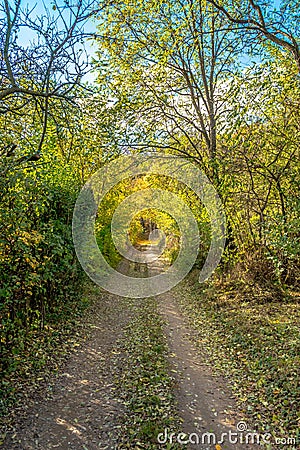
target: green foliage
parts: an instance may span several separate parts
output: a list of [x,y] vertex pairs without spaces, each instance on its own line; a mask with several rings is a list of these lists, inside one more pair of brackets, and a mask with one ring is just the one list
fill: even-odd
[[[205,208],[202,207],[197,196],[186,186],[169,178],[158,175],[147,175],[149,174],[131,179],[126,179],[116,185],[104,198],[99,208],[96,221],[96,236],[98,244],[105,258],[115,267],[120,260],[120,256],[115,247],[111,235],[111,221],[116,208],[123,202],[126,197],[137,192],[141,192],[143,200],[147,205],[146,189],[157,189],[166,190],[174,193],[186,203],[192,211],[198,223],[201,238],[200,247],[199,264],[203,264],[210,244],[210,229],[209,218]],[[123,223],[120,224],[120,233],[128,233],[128,237],[133,245],[138,244],[144,240],[148,240],[150,232],[156,228],[161,230],[165,234],[166,240],[166,247],[162,255],[164,259],[171,263],[173,263],[177,257],[180,249],[181,242],[180,231],[175,219],[168,213],[158,209],[152,208],[143,208],[141,211],[137,204],[138,213],[134,215],[128,229],[123,228]],[[184,217],[184,213],[181,214],[179,204],[172,205],[177,211],[178,216]],[[146,223],[146,230],[141,226],[141,219]]]
[[279,282],[284,285],[299,285],[300,281],[300,239],[299,235],[300,221],[300,202],[298,197],[296,198],[289,198],[287,205],[288,216],[280,214],[267,224],[264,233],[266,238],[267,252],[267,256],[274,266],[276,275]]
[[116,248],[112,239],[111,232],[110,224],[106,224],[100,228],[98,223],[98,230],[96,236],[97,243],[101,252],[105,258],[112,267],[116,267],[121,260],[121,256],[118,252]]
[[5,375],[12,373],[18,368],[18,360],[13,357],[21,351],[26,351],[34,330],[43,330],[47,324],[62,320],[69,312],[69,306],[80,294],[79,286],[82,280],[82,272],[76,259],[71,236],[71,220],[76,191],[73,186],[67,187],[66,180],[55,178],[55,173],[52,168],[53,181],[44,170],[14,168],[6,173],[6,177],[1,179],[2,189],[1,194],[2,206],[0,214],[0,259],[1,281],[1,339],[2,369]]
[[[281,284],[287,282],[298,283],[297,263],[298,246],[294,245],[290,262],[282,261],[287,241],[294,242],[293,218],[299,211],[289,199],[295,195],[299,173],[299,80],[296,65],[273,43],[251,42],[247,33],[242,37],[238,28],[209,3],[143,2],[137,1],[132,3],[117,2],[104,9],[100,24],[98,64],[105,60],[106,66],[101,68],[98,81],[101,89],[113,99],[109,112],[117,125],[114,136],[121,147],[146,150],[155,148],[193,160],[209,176],[225,205],[229,225],[226,259],[231,264],[251,260],[251,254],[260,254],[268,266],[269,281]],[[291,16],[287,18],[282,10],[273,13],[280,18],[282,27],[289,22],[296,36],[295,8],[291,6]],[[239,64],[247,47],[261,58],[255,63],[248,61],[246,68]],[[207,220],[199,219],[200,229],[205,229],[200,265],[208,247]],[[166,188],[168,183],[160,179],[157,184]],[[204,217],[200,206],[196,218]],[[267,17],[271,24],[272,13],[268,11]]]

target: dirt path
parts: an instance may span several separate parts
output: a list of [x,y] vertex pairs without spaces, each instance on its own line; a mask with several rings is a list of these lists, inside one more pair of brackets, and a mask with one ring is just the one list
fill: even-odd
[[[170,292],[160,296],[160,311],[166,321],[165,332],[170,352],[169,361],[177,379],[176,398],[178,405],[179,413],[183,420],[182,431],[188,435],[193,443],[186,448],[197,449],[215,448],[215,444],[220,443],[222,449],[255,449],[254,445],[250,445],[235,443],[236,438],[234,433],[230,439],[228,434],[238,432],[237,427],[243,427],[245,423],[239,413],[233,397],[225,380],[219,376],[214,375],[210,366],[206,364],[205,355],[199,354],[199,350],[193,344],[193,333],[186,323],[177,305],[174,295]],[[237,438],[240,439],[240,433]]]
[[[222,449],[256,449],[255,445],[235,442],[235,434],[230,438],[231,433],[235,433],[246,424],[239,413],[232,394],[225,380],[219,376],[214,375],[210,366],[206,363],[205,355],[201,354],[193,343],[197,337],[187,323],[178,305],[174,292],[170,291],[159,296],[159,309],[166,323],[164,331],[168,343],[169,353],[169,363],[177,381],[177,387],[175,393],[179,414],[183,421],[181,432],[187,435],[182,441],[183,442],[190,438],[191,442],[186,447],[192,449],[209,449],[220,443]],[[152,276],[164,270],[164,261],[158,260],[148,264],[149,271]],[[171,440],[169,435],[169,442],[175,442],[178,436],[174,436]],[[239,440],[241,436],[239,432],[237,436]]]
[[[117,342],[131,318],[132,311],[125,300],[113,295],[104,293],[91,315],[93,331],[89,340],[81,346],[77,352],[72,355],[59,376],[53,380],[51,388],[35,394],[34,405],[28,408],[25,417],[21,417],[16,424],[14,432],[9,435],[4,444],[4,450],[61,449],[84,450],[119,449],[119,432],[126,409],[119,398],[116,383],[116,368],[112,363],[112,355],[118,352]],[[227,438],[221,447],[216,446],[223,433],[235,432],[237,423],[241,420],[232,396],[224,380],[213,375],[212,370],[206,365],[205,358],[193,344],[193,334],[178,307],[174,293],[171,291],[159,297],[159,311],[166,323],[164,331],[169,350],[168,359],[172,376],[176,379],[175,395],[178,407],[178,413],[184,423],[178,433],[194,433],[193,442],[199,440],[200,444],[187,446],[192,449],[255,449],[254,445],[229,444]],[[164,270],[164,262],[160,260],[148,264],[148,268],[142,267],[143,277],[148,271],[151,276]],[[149,448],[163,449],[170,448],[166,442],[176,442],[177,436],[171,437],[161,429],[160,442]],[[135,272],[136,277],[140,273],[135,264],[123,261],[119,269],[124,273]],[[215,433],[207,435],[203,438],[203,433]],[[185,441],[187,437],[181,436],[181,440]],[[145,446],[133,448],[148,448]]]
[[115,349],[115,344],[128,320],[128,314],[120,298],[105,293],[91,314],[93,331],[89,340],[75,352],[63,368],[63,372],[53,382],[50,390],[35,393],[34,404],[16,424],[15,431],[8,436],[4,444],[5,450],[57,449],[87,450],[112,449],[116,448],[120,417],[124,414],[124,409],[115,393],[116,387],[114,383],[115,369],[111,364],[111,356]]

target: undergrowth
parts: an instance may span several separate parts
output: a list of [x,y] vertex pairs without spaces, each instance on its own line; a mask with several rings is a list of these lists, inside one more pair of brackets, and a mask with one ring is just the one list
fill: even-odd
[[[269,290],[264,292],[261,288],[222,278],[222,281],[216,277],[210,283],[200,286],[193,273],[176,288],[176,294],[182,309],[189,318],[190,322],[197,331],[197,344],[215,368],[226,375],[239,402],[247,414],[253,418],[252,422],[258,431],[271,433],[274,439],[294,438],[299,446],[300,427],[300,415],[298,406],[300,398],[300,322],[299,297],[295,293],[279,298]],[[292,445],[288,448],[299,448],[290,441]]]

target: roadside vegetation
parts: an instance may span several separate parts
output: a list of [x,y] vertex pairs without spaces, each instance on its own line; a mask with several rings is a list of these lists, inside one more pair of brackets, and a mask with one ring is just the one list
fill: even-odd
[[183,313],[192,327],[197,331],[196,343],[204,358],[216,371],[225,375],[243,411],[252,421],[249,427],[254,426],[259,433],[269,432],[274,437],[285,439],[290,438],[294,439],[294,445],[288,448],[296,448],[300,438],[299,413],[299,380],[300,324],[299,295],[292,291],[277,293],[266,288],[263,289],[255,284],[249,285],[241,275],[241,279],[237,279],[232,276],[215,276],[212,281],[201,286],[197,282],[197,273],[193,272],[181,285],[176,288],[176,295]]

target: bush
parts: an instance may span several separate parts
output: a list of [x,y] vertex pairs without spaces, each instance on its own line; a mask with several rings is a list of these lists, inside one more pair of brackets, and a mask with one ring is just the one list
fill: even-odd
[[36,170],[23,170],[19,169],[0,178],[2,207],[0,214],[0,260],[1,282],[0,296],[1,332],[0,351],[2,355],[2,372],[6,375],[15,371],[18,365],[15,356],[25,350],[35,335],[34,331],[42,331],[47,323],[61,320],[69,312],[70,304],[77,300],[80,289],[83,273],[77,261],[72,241],[71,219],[77,191],[65,183],[55,184]]

